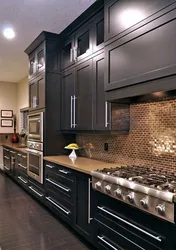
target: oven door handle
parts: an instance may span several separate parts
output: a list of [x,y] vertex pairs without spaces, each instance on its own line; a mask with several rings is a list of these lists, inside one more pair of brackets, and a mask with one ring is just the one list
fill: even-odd
[[156,236],[140,228],[129,222],[114,214],[110,212],[103,207],[97,206],[98,209],[106,213],[119,220],[132,227],[145,234],[158,241],[161,242],[162,240],[160,236]]

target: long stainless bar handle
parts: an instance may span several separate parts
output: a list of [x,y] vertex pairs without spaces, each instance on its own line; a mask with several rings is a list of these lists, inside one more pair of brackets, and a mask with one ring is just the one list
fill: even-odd
[[97,238],[101,240],[103,242],[110,247],[115,250],[120,250],[118,249],[104,239],[104,237],[97,236]]
[[26,169],[28,168],[22,165],[23,164],[18,163],[18,166],[23,167],[21,168]]
[[52,200],[51,201],[50,197],[46,197],[47,200],[50,201],[50,202],[61,210],[68,215],[69,213],[70,215],[70,211],[67,211],[57,204]]
[[73,49],[71,47],[70,52],[70,62],[73,62]]
[[46,178],[47,181],[58,187],[67,192],[70,192],[70,189],[64,187],[51,180],[48,178]]
[[18,180],[19,178],[23,183],[27,184],[27,180],[26,182],[22,177],[18,176]]
[[74,124],[73,123],[75,129],[77,125],[76,122],[76,100],[77,98],[74,94],[73,100],[74,98],[74,110],[73,114],[74,114],[73,120]]
[[90,192],[91,194],[90,188],[91,190],[91,185],[92,181],[90,179],[89,177],[88,182],[88,224],[90,224],[92,219],[94,218],[91,218],[91,195]]
[[60,170],[59,168],[59,172],[60,172],[64,174],[68,174],[70,173],[64,170]]
[[8,160],[10,159],[10,158],[6,156],[3,157]]
[[31,186],[29,186],[29,190],[30,189],[39,196],[42,197],[43,197],[43,194],[42,194],[38,192]]
[[105,105],[105,127],[107,128],[109,124],[108,121],[108,103],[106,100]]
[[73,116],[72,118],[73,112],[73,97],[71,95],[71,114],[70,112],[71,117],[70,122],[71,120],[71,129],[73,126]]
[[152,234],[142,229],[127,221],[116,215],[115,215],[102,207],[98,206],[97,207],[98,209],[108,214],[117,219],[118,219],[128,225],[147,235],[156,240],[160,242],[163,240],[159,237],[161,236],[155,236]]
[[47,164],[46,165],[47,167],[52,169],[53,168],[55,167]]
[[9,171],[10,171],[10,168],[7,168],[4,164],[4,168]]

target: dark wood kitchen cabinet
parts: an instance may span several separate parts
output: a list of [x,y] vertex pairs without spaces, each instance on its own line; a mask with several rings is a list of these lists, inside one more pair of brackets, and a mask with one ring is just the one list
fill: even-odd
[[41,75],[34,79],[29,82],[29,108],[30,110],[44,108],[45,106],[45,76],[46,75],[42,74]]
[[[112,38],[116,36],[117,36],[117,39],[125,35],[142,26],[149,21],[149,22],[156,17],[158,11],[163,9],[168,6],[175,1],[173,0],[166,1],[164,0],[135,0],[131,1],[127,0],[106,0],[105,3],[104,9],[105,23],[105,41],[107,41]],[[149,20],[146,19],[149,18]]]
[[28,184],[27,167],[27,155],[28,154],[19,152],[17,153],[16,168],[16,179],[17,181],[22,187],[27,188],[28,188]]
[[[160,84],[152,84],[151,81],[168,76],[174,75],[176,71],[176,58],[175,60],[176,46],[174,40],[176,33],[175,27],[176,23],[176,10],[174,9],[166,14],[158,17],[154,20],[148,23],[142,27],[119,39],[105,47],[105,56],[106,60],[105,67],[105,87],[107,99],[113,101],[113,90],[117,90],[115,97],[117,99],[128,97],[135,95],[146,94],[158,91],[169,90],[172,86]],[[145,86],[137,86],[138,83],[145,83]],[[130,89],[129,87],[135,85],[138,87],[134,87]],[[170,9],[172,7],[167,7],[165,11]],[[147,82],[150,82],[147,89]],[[176,4],[173,4],[172,8],[176,5]],[[164,9],[160,14],[161,15],[163,13]]]
[[[92,17],[87,20],[76,29],[73,26],[72,33],[72,34],[63,36],[63,44],[61,50],[61,69],[65,69],[70,66],[80,61],[85,59],[93,53],[103,48],[104,44],[104,16],[102,2],[103,1],[99,1],[99,8],[97,9],[101,9],[96,13],[95,12],[95,8],[90,16],[93,15]],[[66,29],[65,33],[68,30]],[[81,23],[83,20],[79,22]]]
[[61,75],[61,79],[62,95],[61,94],[62,102],[62,130],[92,130],[92,73],[92,59],[87,61],[70,70],[67,71]]
[[94,130],[105,131],[105,130],[109,130],[111,126],[110,121],[111,104],[105,101],[104,81],[105,63],[104,51],[103,53],[93,58],[93,106],[93,126]]
[[76,172],[76,202],[75,200],[76,210],[75,225],[74,227],[77,232],[90,242],[92,242],[93,238],[93,231],[92,222],[93,218],[92,218],[93,198],[93,192],[91,182],[91,176],[78,172]]

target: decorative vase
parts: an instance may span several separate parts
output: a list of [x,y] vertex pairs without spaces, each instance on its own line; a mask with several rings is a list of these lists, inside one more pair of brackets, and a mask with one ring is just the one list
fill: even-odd
[[70,155],[69,156],[69,157],[72,161],[74,163],[77,157],[77,156],[74,149],[73,149]]
[[18,143],[19,142],[19,138],[16,132],[16,129],[14,129],[14,134],[13,134],[11,139],[12,143]]

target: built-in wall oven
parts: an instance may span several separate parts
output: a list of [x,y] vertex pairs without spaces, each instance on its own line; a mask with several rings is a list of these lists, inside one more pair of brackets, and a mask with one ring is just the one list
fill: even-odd
[[28,155],[27,164],[27,170],[28,176],[34,179],[38,182],[42,184],[43,184],[43,112],[39,113],[29,114],[28,124],[29,134],[27,144],[28,148],[27,151]]
[[28,140],[33,141],[41,142],[42,144],[43,140],[43,112],[38,113],[30,114],[28,117],[28,131],[29,135],[28,136]]

